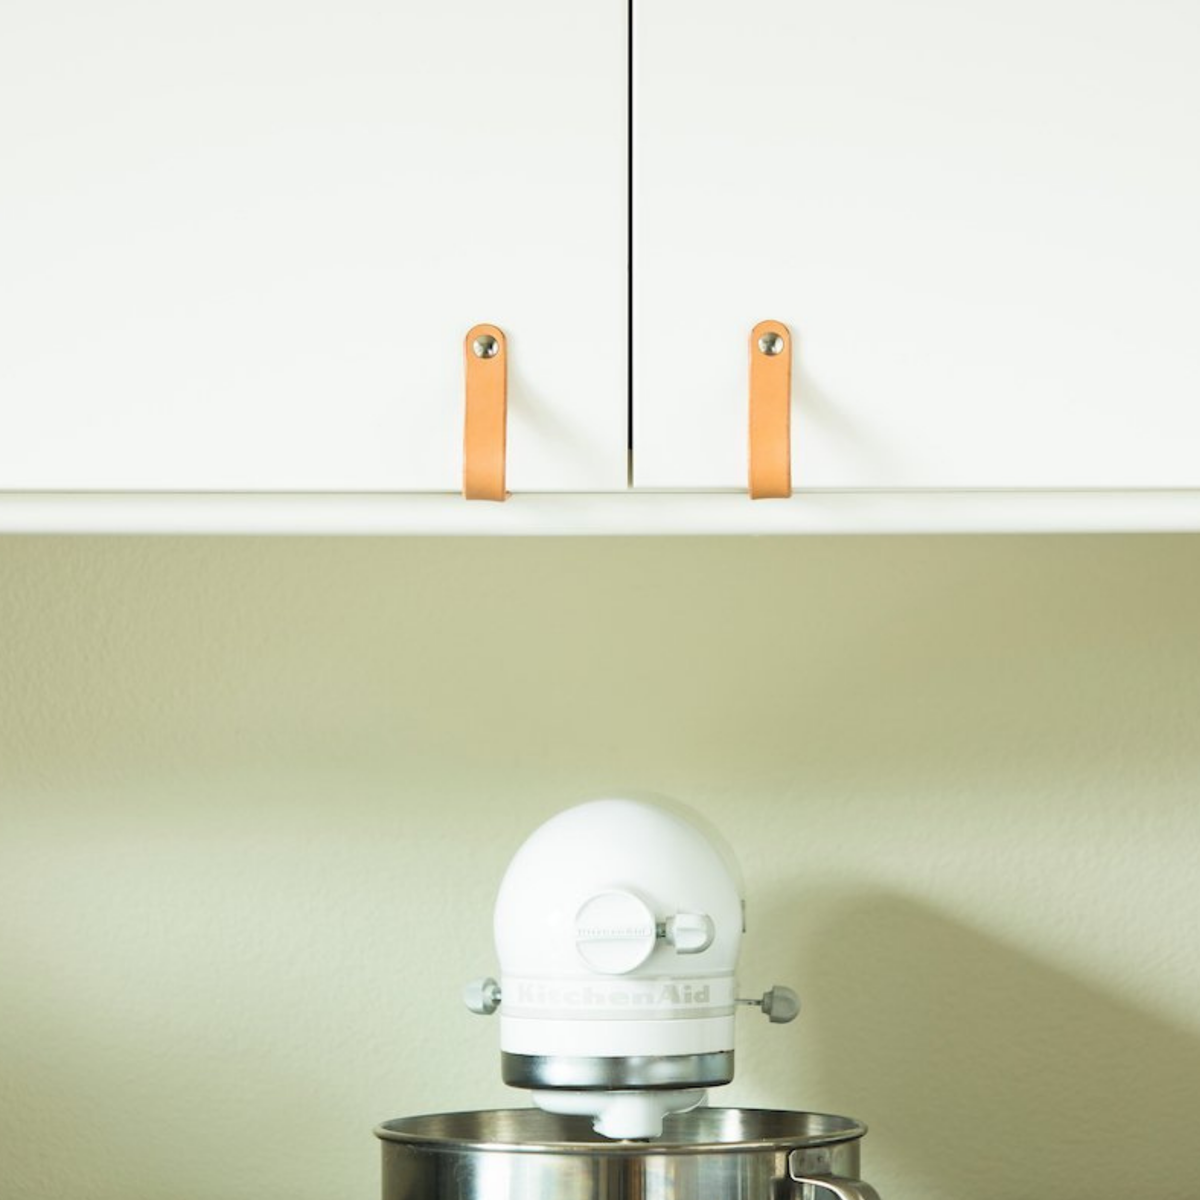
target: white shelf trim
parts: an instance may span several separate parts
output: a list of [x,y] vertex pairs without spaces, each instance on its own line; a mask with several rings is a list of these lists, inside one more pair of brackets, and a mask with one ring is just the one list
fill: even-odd
[[1200,490],[1095,491],[1012,491],[798,492],[789,500],[750,501],[743,492],[641,492],[576,494],[517,494],[502,504],[464,501],[458,494],[44,493],[0,493],[0,534],[571,536],[936,534],[1200,532]]

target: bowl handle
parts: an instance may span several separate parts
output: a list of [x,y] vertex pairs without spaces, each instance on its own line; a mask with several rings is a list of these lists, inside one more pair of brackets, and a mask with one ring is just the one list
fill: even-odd
[[878,1192],[870,1185],[862,1181],[835,1176],[813,1176],[803,1177],[791,1176],[793,1183],[807,1185],[821,1189],[840,1200],[880,1200]]
[[826,1173],[813,1171],[810,1164],[808,1170],[804,1169],[802,1156],[796,1152],[789,1156],[789,1176],[793,1183],[817,1188],[839,1200],[880,1200],[878,1192],[870,1185],[862,1181]]

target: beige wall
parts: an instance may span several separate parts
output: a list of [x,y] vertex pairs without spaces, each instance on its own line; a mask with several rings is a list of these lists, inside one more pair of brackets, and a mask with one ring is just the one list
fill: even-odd
[[501,1104],[494,1026],[459,1007],[460,982],[491,969],[490,902],[504,864],[525,833],[562,805],[619,788],[656,789],[693,803],[725,831],[745,864],[751,913],[743,987],[792,982],[806,999],[800,1022],[783,1030],[745,1014],[732,1102],[833,1109],[869,1120],[866,1171],[888,1200],[1194,1198],[1200,1191],[1195,1145],[1200,1078],[1200,538],[726,541],[14,540],[0,542],[0,1187],[5,1200],[347,1200],[377,1194],[375,1120],[416,1111]]

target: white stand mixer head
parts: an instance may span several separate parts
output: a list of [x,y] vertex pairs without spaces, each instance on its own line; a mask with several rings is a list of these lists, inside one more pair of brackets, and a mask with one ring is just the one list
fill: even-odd
[[[551,1112],[591,1114],[601,1135],[627,1138],[659,1136],[664,1114],[688,1110],[703,1101],[705,1088],[729,1082],[733,1076],[735,974],[743,929],[743,900],[740,873],[728,847],[692,813],[639,800],[611,799],[590,802],[562,812],[536,830],[516,854],[503,880],[495,908],[495,940],[501,966],[500,984],[488,979],[467,986],[465,1001],[475,1012],[501,1011],[502,1074],[507,1084],[532,1089],[535,1103]],[[794,1007],[780,994],[775,1020]]]

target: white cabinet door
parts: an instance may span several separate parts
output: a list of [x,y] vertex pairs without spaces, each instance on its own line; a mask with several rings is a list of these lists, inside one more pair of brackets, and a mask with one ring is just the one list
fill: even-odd
[[0,489],[457,490],[461,476],[464,333],[478,321],[501,325],[509,337],[509,486],[515,490],[623,488],[626,474],[626,6],[552,0],[400,0],[5,0],[0,9]]
[[776,0],[634,0],[634,479],[652,487],[746,487],[747,339],[753,324],[769,317],[787,322],[794,332],[793,469],[796,488],[1131,488],[1200,486],[1200,4],[1184,0]]

